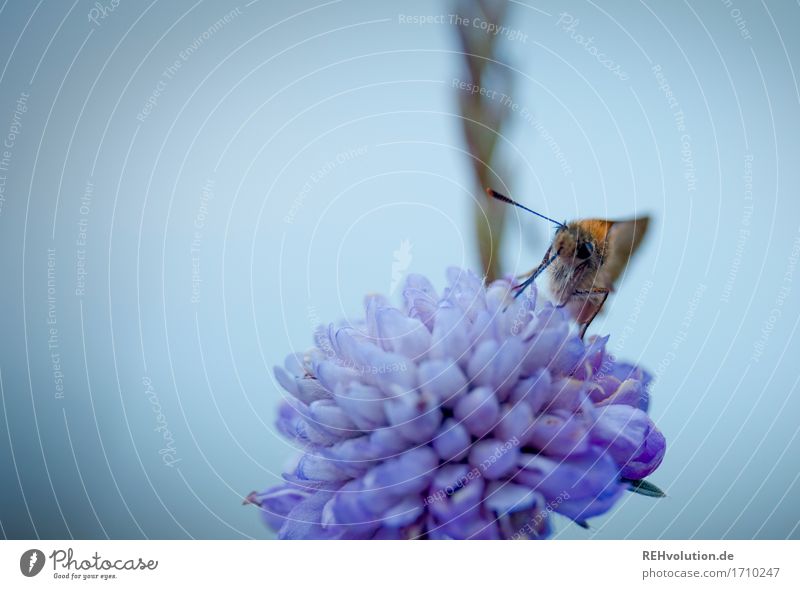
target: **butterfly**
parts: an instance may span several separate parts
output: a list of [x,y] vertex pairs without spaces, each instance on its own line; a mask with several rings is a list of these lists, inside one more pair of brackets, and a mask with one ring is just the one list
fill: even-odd
[[587,219],[561,223],[543,215],[491,189],[486,189],[489,196],[527,211],[556,224],[556,233],[540,264],[528,274],[523,275],[524,281],[514,287],[517,298],[544,270],[549,270],[551,291],[559,307],[566,307],[580,327],[579,335],[582,340],[587,329],[603,307],[616,282],[625,269],[631,257],[638,249],[650,225],[650,216],[643,216],[625,220]]

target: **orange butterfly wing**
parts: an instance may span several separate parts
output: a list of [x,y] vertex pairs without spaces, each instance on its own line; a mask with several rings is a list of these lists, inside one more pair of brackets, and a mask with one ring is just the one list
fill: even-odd
[[638,250],[650,224],[650,216],[643,216],[633,219],[603,223],[610,223],[606,233],[607,244],[603,268],[611,287],[624,271],[631,257]]

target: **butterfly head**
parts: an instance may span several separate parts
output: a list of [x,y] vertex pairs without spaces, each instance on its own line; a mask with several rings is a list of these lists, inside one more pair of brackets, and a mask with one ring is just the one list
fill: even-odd
[[558,262],[576,268],[580,266],[585,267],[594,267],[598,266],[599,255],[595,238],[590,231],[577,222],[572,222],[558,228],[551,249],[558,254]]

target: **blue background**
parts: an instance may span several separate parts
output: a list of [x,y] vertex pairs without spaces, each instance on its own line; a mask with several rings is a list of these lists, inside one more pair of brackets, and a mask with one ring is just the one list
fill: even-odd
[[[247,492],[274,484],[291,450],[271,425],[280,393],[270,371],[288,352],[308,348],[315,323],[358,314],[365,292],[392,292],[392,262],[404,239],[411,245],[409,271],[428,275],[441,287],[447,265],[478,266],[472,219],[474,199],[482,198],[465,155],[453,80],[465,78],[450,15],[459,7],[425,2],[122,2],[102,17],[93,2],[7,1],[0,8],[0,134],[11,142],[0,211],[0,381],[0,523],[7,538],[269,538],[254,509],[240,505]],[[669,440],[666,459],[653,478],[670,496],[658,502],[630,494],[588,531],[558,520],[558,538],[799,538],[798,370],[800,93],[794,68],[800,55],[800,6],[787,2],[536,2],[514,2],[507,26],[520,32],[516,39],[499,34],[503,65],[517,72],[512,111],[499,150],[513,196],[557,219],[598,216],[613,218],[648,212],[656,218],[652,232],[592,331],[611,334],[610,350],[655,372],[652,415]],[[551,230],[544,222],[512,214],[501,256],[507,271],[525,271],[540,259]],[[443,16],[446,22],[408,25],[406,15]],[[597,61],[596,51],[620,66],[624,80]],[[164,463],[164,428],[172,438],[172,467]],[[76,295],[80,256],[85,257],[85,291]],[[48,249],[54,249],[51,296],[48,302]],[[56,391],[55,368],[63,374],[63,396]],[[57,349],[49,349],[50,328],[56,328]],[[676,102],[671,106],[662,86],[667,82]],[[14,114],[23,96],[28,112]],[[83,226],[87,245],[76,244]]]

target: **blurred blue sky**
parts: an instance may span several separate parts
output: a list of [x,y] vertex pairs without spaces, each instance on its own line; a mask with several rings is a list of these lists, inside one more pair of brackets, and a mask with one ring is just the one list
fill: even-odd
[[[367,292],[391,292],[394,253],[408,241],[409,272],[424,273],[441,286],[447,265],[477,267],[471,200],[482,197],[463,149],[455,86],[464,79],[451,20],[459,5],[424,2],[124,2],[38,2],[10,1],[0,13],[0,239],[2,243],[0,522],[6,537],[218,538],[269,537],[255,510],[240,506],[244,494],[273,484],[291,450],[271,425],[280,394],[270,371],[288,352],[308,348],[314,323],[357,314]],[[558,538],[800,538],[798,476],[798,254],[800,250],[800,95],[794,68],[800,55],[800,7],[790,2],[516,2],[498,42],[517,77],[515,95],[500,99],[513,112],[498,155],[506,164],[505,191],[554,218],[655,216],[652,232],[592,331],[611,334],[610,350],[654,371],[652,415],[669,440],[668,454],[654,479],[670,496],[659,502],[631,495],[587,531],[560,520]],[[540,260],[552,228],[537,219],[512,213],[502,257],[507,272],[523,272]]]

